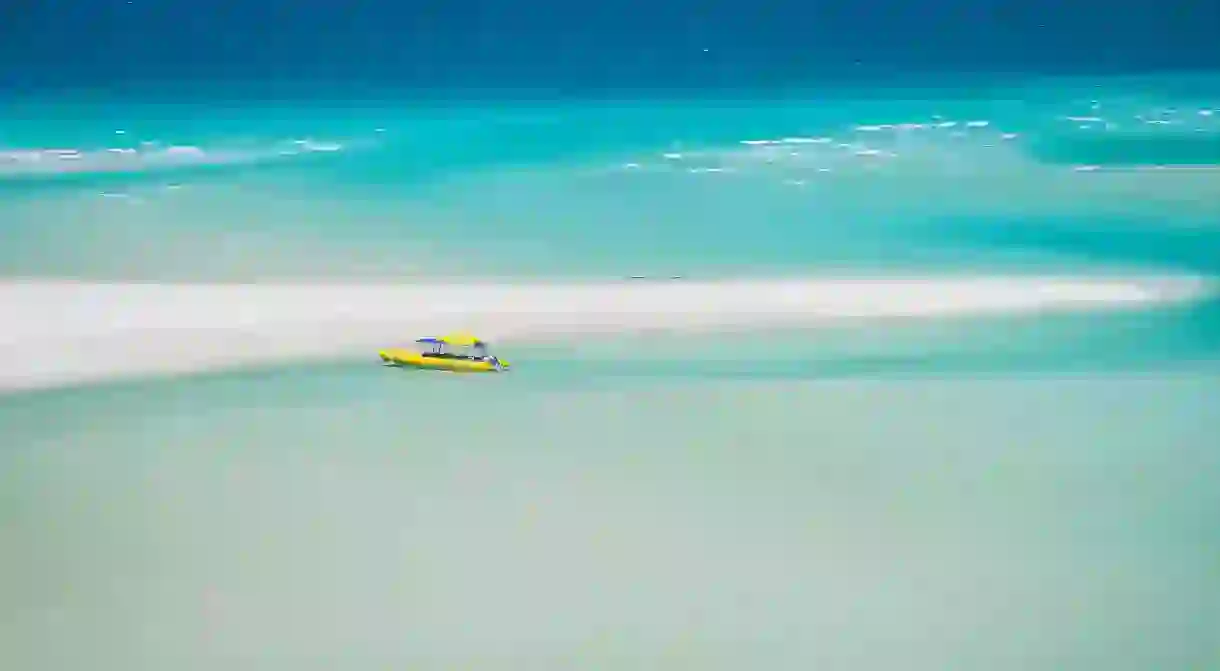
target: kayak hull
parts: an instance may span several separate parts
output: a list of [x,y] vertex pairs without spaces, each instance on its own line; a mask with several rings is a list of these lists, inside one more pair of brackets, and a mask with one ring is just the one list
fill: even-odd
[[471,359],[428,356],[407,349],[388,349],[379,351],[379,356],[384,364],[394,366],[427,370],[436,370],[467,373],[490,373],[499,372],[508,367],[505,363],[500,367],[489,361]]

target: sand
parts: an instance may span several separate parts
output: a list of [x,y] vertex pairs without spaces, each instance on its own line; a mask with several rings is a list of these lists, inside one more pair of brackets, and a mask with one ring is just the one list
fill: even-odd
[[1135,309],[1195,299],[1212,290],[1207,281],[1187,277],[1079,278],[990,277],[941,279],[817,280],[688,282],[633,281],[593,284],[344,285],[340,284],[163,285],[53,281],[11,281],[0,284],[0,391],[29,390],[153,375],[196,373],[255,365],[372,356],[375,348],[404,343],[416,337],[462,329],[495,341],[522,341],[604,335],[652,329],[676,330],[807,327],[858,319],[921,319],[1021,313]]

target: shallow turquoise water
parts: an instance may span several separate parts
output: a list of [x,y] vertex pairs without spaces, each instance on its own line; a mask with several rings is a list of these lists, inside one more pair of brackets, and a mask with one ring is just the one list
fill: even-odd
[[[1209,479],[1219,465],[1210,416],[1220,399],[1220,312],[1209,302],[1129,314],[862,324],[822,331],[638,336],[506,349],[512,375],[468,377],[403,373],[364,360],[0,397],[0,603],[0,667],[45,669],[624,668],[1207,669],[1217,664],[1220,583],[1210,522],[1220,502]],[[59,101],[9,109],[0,147],[137,148],[142,140],[201,147],[180,166],[101,172],[36,171],[17,159],[0,163],[0,275],[177,280],[479,276],[765,275],[1179,272],[1215,276],[1220,217],[1215,173],[1074,172],[1076,163],[1130,164],[1208,158],[1220,88],[1081,82],[1004,89],[900,94],[797,92],[771,98],[567,103],[381,101],[357,104],[229,102],[223,105]],[[833,142],[742,146],[741,140],[826,136]],[[949,122],[953,127],[875,131],[853,125]],[[1074,121],[1065,116],[1109,116],[1114,127]]]
[[[234,100],[212,103],[66,102],[14,108],[0,138],[0,148],[74,148],[91,153],[79,160],[10,161],[0,180],[6,239],[0,260],[1,272],[151,279],[243,279],[291,276],[528,275],[683,275],[983,270],[1079,270],[1091,254],[1048,235],[1034,242],[1030,234],[1050,228],[1105,237],[1113,230],[1213,229],[1220,213],[1213,174],[1074,173],[1074,164],[1219,163],[1220,120],[1200,98],[1171,97],[1155,90],[1091,101],[1098,91],[1084,82],[1062,91],[1051,83],[1038,99],[1031,87],[975,91],[899,91],[884,95],[816,90],[769,98],[621,101],[440,103],[401,98],[370,102],[298,104]],[[158,153],[173,145],[199,151],[167,165]],[[860,129],[861,125],[923,123],[922,129]],[[741,145],[742,141],[786,138],[787,145]],[[1158,265],[1154,240],[1151,258],[1130,259],[1140,265]],[[138,156],[118,156],[106,149],[138,149]],[[1066,118],[1104,118],[1104,122],[1071,121]]]

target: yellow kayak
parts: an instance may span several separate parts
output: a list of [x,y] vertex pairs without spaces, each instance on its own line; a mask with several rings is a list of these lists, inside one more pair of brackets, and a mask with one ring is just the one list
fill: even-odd
[[420,369],[441,370],[455,372],[502,372],[510,369],[510,364],[487,352],[487,343],[468,334],[452,334],[442,337],[419,338],[416,343],[429,346],[425,352],[409,348],[388,348],[379,351],[379,356],[384,365]]
[[392,348],[379,351],[379,355],[384,364],[423,369],[445,370],[457,372],[499,372],[509,367],[508,363],[500,362],[498,366],[493,360],[470,358],[453,355],[447,356],[443,354],[421,353],[401,348]]

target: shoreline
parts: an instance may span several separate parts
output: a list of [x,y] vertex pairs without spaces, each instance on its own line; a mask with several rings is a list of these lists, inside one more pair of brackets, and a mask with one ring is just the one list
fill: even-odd
[[341,359],[437,333],[466,329],[496,342],[550,341],[656,330],[694,332],[704,329],[812,328],[861,320],[894,320],[1131,310],[1191,301],[1207,295],[1213,288],[1209,281],[1189,276],[1077,277],[1018,277],[841,279],[679,281],[639,279],[597,283],[259,284],[159,284],[82,282],[69,280],[0,280],[0,316],[6,327],[0,335],[0,394],[140,378],[193,374],[290,363]]

